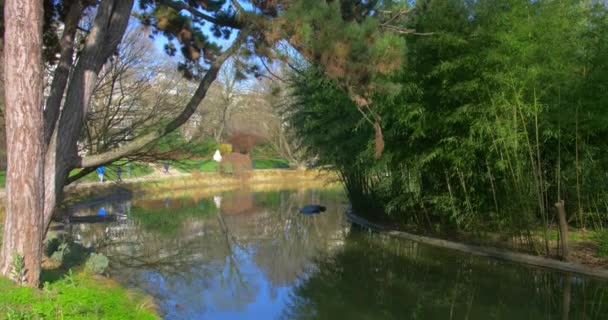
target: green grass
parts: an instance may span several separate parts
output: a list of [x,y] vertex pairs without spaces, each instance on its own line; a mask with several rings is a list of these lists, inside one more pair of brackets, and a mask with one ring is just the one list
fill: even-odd
[[[201,172],[217,172],[217,163],[212,160],[181,160],[179,161],[171,161],[170,166],[181,172],[187,173],[191,173],[196,171]],[[254,159],[254,169],[282,169],[289,168],[288,160],[275,158],[262,158]],[[122,166],[122,179],[128,179],[126,161],[120,160],[109,166],[106,166],[105,177],[107,181],[116,181],[116,168],[118,165]],[[141,163],[133,162],[131,165],[131,174],[130,178],[141,177],[150,174],[154,171],[149,165]],[[99,180],[95,170],[79,180],[85,182],[95,182]],[[4,189],[6,175],[6,171],[0,171],[0,186]],[[70,176],[76,175],[82,169],[75,169],[71,171]]]
[[86,274],[79,274],[75,275],[70,273],[58,281],[51,283],[45,283],[42,290],[18,286],[5,278],[0,278],[0,319],[158,319],[157,315],[147,309],[149,303],[141,298],[135,298],[124,289],[111,284],[107,281],[97,280]]
[[193,160],[190,159],[186,160],[173,161],[169,164],[175,168],[179,171],[184,173],[201,172],[213,172],[217,171],[217,162],[210,160]]
[[[572,242],[590,241],[596,239],[600,232],[592,230],[581,231],[580,229],[569,228],[568,235],[569,241]],[[553,241],[557,241],[559,238],[559,229],[556,227],[548,230],[548,240]],[[534,233],[540,237],[544,236],[544,231],[539,230]]]
[[275,158],[279,157],[279,154],[273,146],[269,144],[265,144],[257,146],[253,149],[253,154],[254,158],[260,157],[265,158]]
[[[115,181],[117,177],[116,172],[116,167],[120,165],[122,168],[122,179],[128,179],[127,172],[127,161],[120,160],[105,168],[105,179],[109,181]],[[144,176],[150,174],[154,171],[149,165],[135,162],[131,164],[131,178]],[[94,182],[98,181],[98,176],[95,170],[82,178],[78,181],[90,182]],[[5,188],[6,172],[4,171],[0,171],[0,188]],[[70,172],[70,177],[75,175],[82,169],[75,169]]]
[[218,171],[218,163],[215,161],[207,161],[202,164],[200,171],[203,172],[214,172]]
[[284,169],[289,168],[289,164],[287,160],[283,159],[263,158],[265,159],[255,159],[253,160],[254,164],[254,169]]
[[[110,181],[116,181],[117,177],[116,172],[117,165],[122,167],[122,174],[121,176],[123,180],[126,179],[140,177],[150,174],[155,171],[149,165],[141,163],[133,162],[131,164],[131,174],[132,175],[128,176],[127,161],[120,160],[120,161],[115,162],[111,165],[105,167],[105,180]],[[96,171],[93,171],[82,178],[78,181],[90,182],[94,182],[98,181],[98,176]],[[81,169],[75,169],[71,171],[70,176],[77,174]]]
[[[187,173],[198,172],[217,172],[217,162],[210,160],[181,160],[179,161],[173,161],[170,165],[175,168],[181,172]],[[270,158],[264,158],[258,159],[254,158],[253,162],[255,166],[254,169],[282,169],[289,168],[289,164],[287,160],[282,159]]]

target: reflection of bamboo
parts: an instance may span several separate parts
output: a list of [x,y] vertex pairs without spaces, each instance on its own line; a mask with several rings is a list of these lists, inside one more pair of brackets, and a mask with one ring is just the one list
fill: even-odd
[[464,318],[465,319],[469,319],[470,313],[472,309],[473,304],[475,297],[475,288],[472,288],[472,292],[471,292],[469,301],[468,301],[466,314]]
[[564,286],[562,298],[562,315],[561,319],[563,320],[567,320],[569,319],[569,315],[571,300],[571,275],[567,275],[563,278],[564,282]]

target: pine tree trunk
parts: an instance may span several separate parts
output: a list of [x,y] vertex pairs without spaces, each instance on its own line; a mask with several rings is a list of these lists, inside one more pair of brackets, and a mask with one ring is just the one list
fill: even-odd
[[4,16],[10,18],[5,20],[5,75],[7,146],[7,179],[6,183],[7,205],[0,259],[0,272],[6,276],[14,276],[14,256],[24,257],[25,271],[13,278],[19,281],[24,280],[29,286],[38,286],[39,280],[42,239],[45,230],[43,221],[44,197],[43,155],[44,151],[43,136],[43,100],[42,33],[43,10],[41,0],[6,0]]

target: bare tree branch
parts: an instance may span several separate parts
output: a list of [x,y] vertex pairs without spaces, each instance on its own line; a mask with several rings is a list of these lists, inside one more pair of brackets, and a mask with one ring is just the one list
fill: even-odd
[[179,115],[166,125],[160,128],[142,136],[120,147],[101,154],[84,157],[77,166],[85,168],[97,166],[101,164],[117,160],[128,154],[135,152],[143,148],[150,143],[172,132],[185,123],[196,110],[199,104],[205,96],[210,86],[216,78],[219,71],[224,63],[242,44],[248,35],[246,31],[241,31],[239,35],[232,45],[214,61],[209,69],[201,81],[197,90],[183,110]]

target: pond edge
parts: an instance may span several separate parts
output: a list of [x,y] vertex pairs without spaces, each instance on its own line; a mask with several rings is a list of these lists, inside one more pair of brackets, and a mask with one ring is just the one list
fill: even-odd
[[393,237],[401,238],[429,245],[458,251],[478,256],[487,257],[505,261],[514,262],[539,267],[561,271],[569,273],[574,273],[604,279],[608,279],[608,270],[588,267],[580,264],[556,260],[544,257],[531,255],[493,247],[484,247],[424,236],[417,235],[402,231],[392,230],[385,226],[373,223],[355,214],[350,206],[345,212],[347,218],[350,222],[365,228]]

